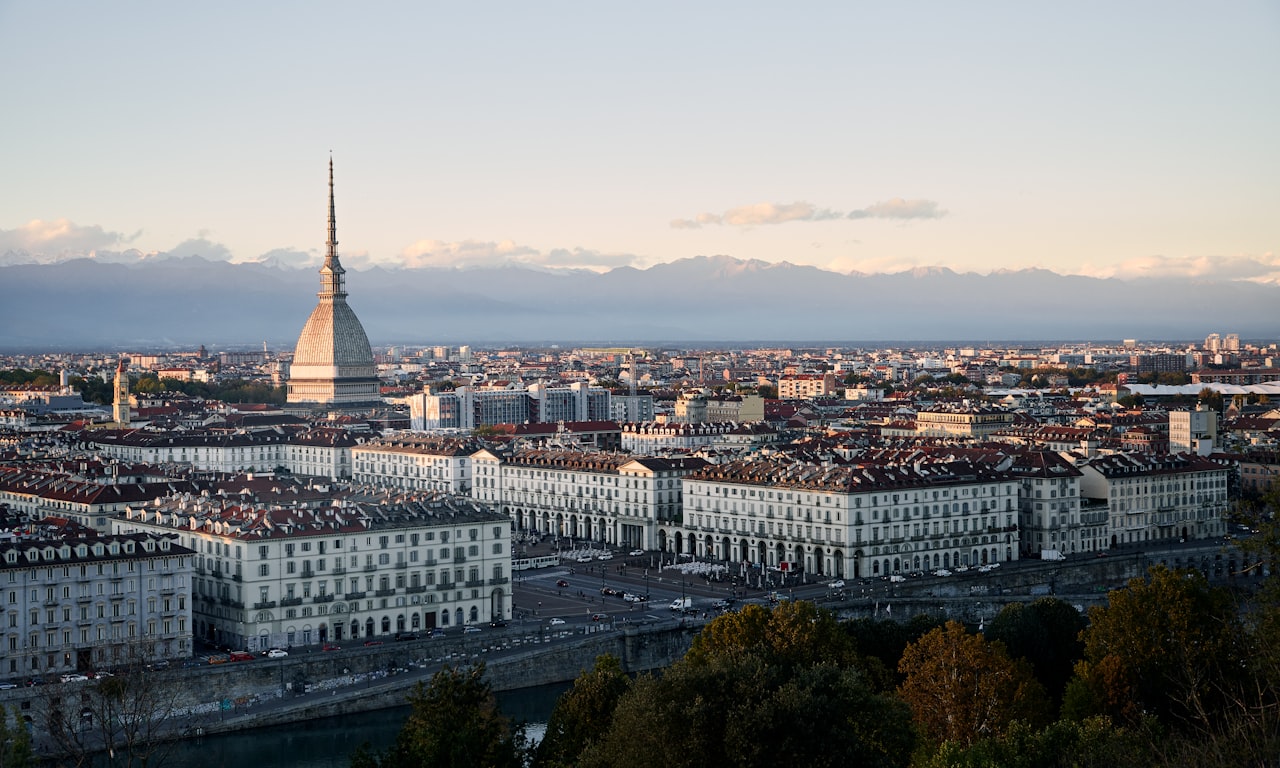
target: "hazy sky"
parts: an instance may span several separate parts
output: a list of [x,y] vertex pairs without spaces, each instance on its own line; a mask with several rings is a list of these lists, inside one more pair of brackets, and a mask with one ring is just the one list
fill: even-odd
[[3,112],[0,122],[0,248],[44,255],[130,249],[250,261],[270,252],[320,254],[324,243],[329,152],[335,160],[340,251],[348,265],[523,263],[604,268],[715,254],[871,272],[933,266],[980,272],[1031,267],[1091,275],[1193,274],[1280,280],[1280,2],[1046,2],[620,3],[44,2],[0,0]]

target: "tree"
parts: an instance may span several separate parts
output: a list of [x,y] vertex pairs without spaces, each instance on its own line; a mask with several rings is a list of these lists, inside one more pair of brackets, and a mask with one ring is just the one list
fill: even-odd
[[1088,626],[1083,616],[1071,605],[1055,598],[1043,597],[1029,604],[1013,603],[1006,606],[986,627],[986,637],[1003,643],[1012,658],[1025,658],[1031,665],[1036,677],[1044,686],[1053,701],[1060,702],[1067,683],[1071,678],[1074,666],[1083,656],[1084,647],[1079,634]]
[[61,763],[73,765],[104,764],[94,761],[96,753],[105,752],[105,765],[144,765],[161,762],[173,743],[169,736],[188,692],[184,677],[178,673],[154,668],[154,649],[148,644],[138,643],[126,647],[124,662],[115,666],[113,675],[101,675],[91,680],[44,687],[35,707],[38,727],[46,733]]
[[898,691],[911,709],[915,721],[927,736],[938,742],[956,742],[966,746],[981,738],[1000,737],[1016,719],[1036,725],[1047,719],[1048,705],[1044,690],[1024,660],[1011,660],[1002,643],[988,641],[981,635],[969,635],[959,622],[950,621],[942,628],[933,630],[906,647],[898,668],[906,676]]
[[561,696],[550,716],[545,734],[536,751],[534,766],[552,768],[575,765],[585,748],[594,740],[603,736],[609,729],[618,700],[631,688],[631,679],[623,672],[618,658],[611,655],[602,655],[596,659],[594,668],[579,675],[572,688]]
[[32,745],[31,737],[16,706],[12,713],[12,726],[10,722],[10,712],[0,705],[0,768],[34,768],[37,764]]
[[704,628],[695,639],[684,660],[688,664],[705,664],[716,658],[759,657],[767,663],[787,670],[822,663],[830,663],[845,666],[858,662],[854,645],[830,612],[819,610],[813,603],[806,601],[786,601],[771,609],[748,603],[741,611],[722,614]]
[[394,744],[384,754],[376,754],[364,746],[351,758],[352,768],[461,768],[475,766],[520,768],[523,764],[523,736],[498,710],[491,686],[483,680],[484,664],[479,663],[467,668],[449,667],[437,672],[426,687],[420,682],[409,696],[411,711]]
[[778,391],[776,386],[769,384],[759,384],[756,389],[758,395],[764,399],[776,399],[778,396]]
[[968,745],[951,742],[940,745],[936,751],[917,760],[913,768],[1031,768],[1141,768],[1158,765],[1144,738],[1132,732],[1116,727],[1106,718],[1093,718],[1082,722],[1060,721],[1041,729],[1035,729],[1024,723],[1013,723],[1005,734],[999,737],[982,739]]
[[1104,713],[1123,723],[1138,724],[1144,714],[1151,714],[1164,722],[1210,726],[1215,713],[1243,681],[1244,638],[1231,595],[1225,590],[1212,587],[1198,570],[1171,570],[1160,565],[1150,569],[1146,578],[1133,578],[1126,588],[1110,592],[1108,606],[1095,606],[1089,611],[1090,627],[1084,634],[1085,660],[1079,664],[1064,701],[1064,712],[1073,717]]
[[872,693],[855,671],[824,663],[800,668],[790,674],[754,655],[712,657],[700,664],[677,663],[660,678],[645,675],[620,700],[607,734],[587,749],[579,765],[624,768],[719,766],[774,768],[781,762],[814,767],[855,765],[875,768],[907,765],[914,740],[908,709],[894,697]]

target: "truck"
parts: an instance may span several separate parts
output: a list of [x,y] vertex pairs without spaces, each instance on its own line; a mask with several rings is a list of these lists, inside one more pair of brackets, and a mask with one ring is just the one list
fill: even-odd
[[687,610],[692,608],[692,598],[686,597],[682,598],[678,598],[672,601],[670,605],[670,610],[675,611],[680,611]]
[[1053,549],[1041,549],[1040,558],[1045,561],[1058,561],[1065,560],[1065,556],[1059,550]]

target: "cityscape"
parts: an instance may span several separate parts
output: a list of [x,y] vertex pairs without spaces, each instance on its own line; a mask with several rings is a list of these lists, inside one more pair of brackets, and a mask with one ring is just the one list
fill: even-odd
[[0,4],[0,34],[15,72],[3,134],[14,151],[0,195],[0,765],[308,768],[754,766],[1265,768],[1280,760],[1280,276],[1274,220],[1280,113],[1263,99],[1280,71],[1276,8],[1006,8],[818,3],[808,7],[542,7],[348,6],[137,7],[80,4],[68,15],[31,3]]

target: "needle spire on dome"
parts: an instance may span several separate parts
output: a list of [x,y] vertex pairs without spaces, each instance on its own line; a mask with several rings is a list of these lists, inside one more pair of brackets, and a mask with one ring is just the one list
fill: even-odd
[[333,161],[331,154],[329,166],[329,201],[327,250],[325,260],[320,271],[322,276],[320,297],[346,298],[344,274],[345,270],[340,263],[337,250],[334,184]]

